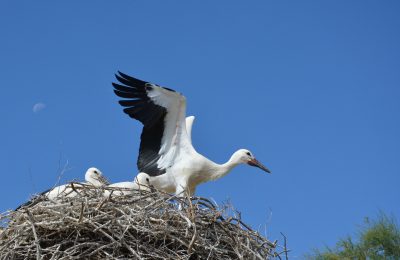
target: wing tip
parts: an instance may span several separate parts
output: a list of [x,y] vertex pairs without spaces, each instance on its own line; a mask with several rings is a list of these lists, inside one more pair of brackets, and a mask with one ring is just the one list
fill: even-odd
[[[116,72],[115,76],[119,82],[123,83],[123,81],[128,81],[135,84],[144,85],[148,83],[149,82],[144,81],[128,75],[124,73],[119,70],[117,70],[117,74]],[[121,80],[122,78],[122,82]]]
[[121,71],[117,70],[117,74],[116,72],[114,75],[117,80],[119,80],[119,77],[122,77],[123,73]]

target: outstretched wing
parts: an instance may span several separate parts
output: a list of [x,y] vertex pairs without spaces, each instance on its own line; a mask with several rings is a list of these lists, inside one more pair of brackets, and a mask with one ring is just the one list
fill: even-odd
[[157,176],[165,173],[166,169],[172,165],[179,152],[180,145],[190,143],[186,130],[185,122],[186,104],[185,97],[172,89],[166,88],[137,79],[120,72],[115,76],[121,84],[113,83],[115,94],[124,99],[119,102],[121,106],[126,107],[123,111],[131,117],[139,121],[143,124],[139,154],[137,165],[140,172],[144,172],[151,176]]

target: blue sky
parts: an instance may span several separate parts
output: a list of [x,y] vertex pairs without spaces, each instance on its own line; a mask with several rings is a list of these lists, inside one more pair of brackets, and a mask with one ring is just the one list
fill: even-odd
[[59,175],[59,166],[68,163],[69,170],[63,175],[63,180],[82,179],[87,168],[97,166],[114,182],[132,180],[136,173],[136,162],[141,125],[123,114],[112,91],[113,74],[118,70],[148,81],[175,89],[184,94],[188,101],[188,115],[196,115],[193,131],[193,142],[198,151],[216,162],[225,162],[236,149],[248,148],[274,173],[270,176],[255,168],[240,166],[225,178],[199,186],[197,195],[214,198],[219,204],[229,199],[241,213],[245,221],[271,238],[281,240],[280,231],[287,235],[292,257],[298,258],[315,247],[334,244],[337,239],[355,231],[365,216],[374,217],[379,210],[400,217],[400,149],[400,5],[398,1],[169,1],[124,1],[69,1],[64,3],[52,1],[3,1],[0,5],[0,84],[1,88],[0,169],[2,181],[0,192],[0,211],[14,208],[35,193],[53,186]]

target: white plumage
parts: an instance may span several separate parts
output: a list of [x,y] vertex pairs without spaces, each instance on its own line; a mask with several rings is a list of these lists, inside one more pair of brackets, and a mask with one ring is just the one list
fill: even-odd
[[[70,183],[58,186],[50,189],[37,195],[42,198],[46,198],[53,201],[57,201],[62,198],[69,197],[73,197],[78,195],[77,191],[82,188],[82,184],[89,185],[96,187],[100,187],[110,184],[99,169],[92,167],[86,171],[85,176],[85,183],[76,183],[72,184]],[[23,207],[30,206],[35,204],[39,201],[35,199],[27,202],[17,207],[15,210],[18,210]]]
[[[135,190],[148,190],[148,186],[140,184],[139,179],[142,176],[137,176],[134,181],[130,181],[114,183],[110,185],[109,185],[105,188],[104,195],[105,197],[109,197],[110,195],[115,196],[119,196],[132,194]],[[141,180],[143,184],[144,182],[145,184],[145,180]]]
[[[116,77],[121,84],[113,83],[116,95],[123,98],[119,103],[125,108],[124,112],[131,117],[140,121],[144,125],[142,133],[139,155],[137,164],[140,172],[136,179],[141,184],[145,185],[149,184],[164,191],[183,195],[185,190],[192,196],[198,184],[223,177],[239,164],[246,164],[257,167],[269,173],[271,172],[256,159],[249,150],[243,149],[237,150],[225,164],[217,164],[198,153],[192,145],[191,134],[194,117],[186,117],[186,100],[184,96],[173,90],[139,80],[120,72]],[[129,184],[134,188],[136,184]]]
[[[79,188],[80,184],[75,184],[74,188],[72,187],[70,183],[69,183],[59,186],[58,186],[46,192],[42,193],[46,197],[51,200],[55,200],[62,197],[73,197],[77,195],[77,192],[73,189],[75,188]],[[87,184],[92,185],[98,187],[104,186],[108,184],[108,182],[103,175],[101,171],[96,168],[92,167],[90,168],[89,168],[85,174],[85,179],[86,183],[83,184]]]

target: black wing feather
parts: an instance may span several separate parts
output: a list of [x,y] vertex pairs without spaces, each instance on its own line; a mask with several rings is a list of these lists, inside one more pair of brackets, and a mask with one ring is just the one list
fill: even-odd
[[157,105],[148,97],[147,93],[152,90],[151,85],[147,82],[134,78],[118,71],[118,74],[115,75],[118,81],[124,85],[113,83],[114,93],[118,96],[125,99],[119,101],[119,104],[124,107],[123,111],[131,117],[139,121],[143,124],[143,128],[141,136],[141,141],[137,163],[138,168],[140,172],[144,172],[151,176],[157,176],[165,173],[165,169],[158,168],[157,163],[160,157],[159,151],[161,147],[161,143],[164,132],[164,121],[167,111],[164,107]]
[[122,83],[126,85],[137,89],[137,87],[135,86],[139,85],[141,85],[136,82],[137,81],[131,81],[122,77],[118,75],[116,75],[117,80]]
[[141,99],[132,99],[128,100],[123,100],[119,101],[119,104],[124,107],[130,107],[139,106],[143,106],[147,104],[148,102],[148,101]]
[[125,74],[119,71],[117,72],[123,77],[131,82],[132,82],[137,85],[146,85],[148,82],[143,81],[138,79]]
[[[116,83],[112,83],[112,84],[116,90],[118,90],[122,92],[130,92],[132,91],[132,87],[129,87],[121,85]],[[146,94],[142,94],[142,93],[139,95],[144,95]]]
[[124,98],[138,98],[138,95],[134,93],[128,92],[123,92],[116,90],[114,90],[114,93],[118,96]]

